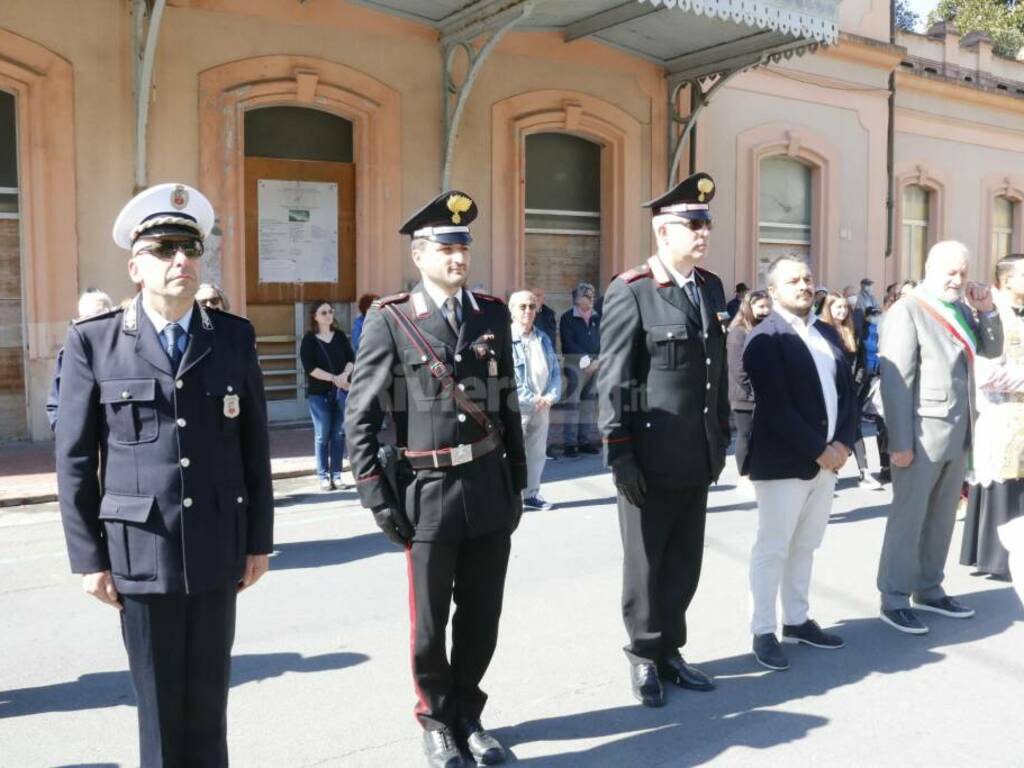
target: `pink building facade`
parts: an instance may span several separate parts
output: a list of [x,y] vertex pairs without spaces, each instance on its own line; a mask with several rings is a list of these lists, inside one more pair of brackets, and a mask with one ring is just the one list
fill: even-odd
[[[802,2],[782,20],[731,17],[727,0],[470,3],[466,0],[166,0],[7,0],[0,8],[0,175],[5,148],[14,159],[14,183],[0,182],[0,440],[48,437],[43,407],[55,357],[81,291],[94,286],[119,299],[132,293],[124,258],[109,239],[112,219],[137,187],[173,180],[196,185],[213,200],[219,220],[203,269],[256,325],[276,421],[303,417],[302,381],[293,359],[306,301],[329,297],[350,320],[357,295],[403,290],[416,276],[398,229],[405,216],[444,185],[470,192],[482,211],[474,227],[472,281],[499,295],[528,284],[544,287],[556,308],[578,278],[602,283],[648,256],[651,246],[649,214],[639,206],[693,166],[716,177],[715,227],[709,264],[727,282],[757,283],[767,260],[782,251],[808,257],[820,282],[839,288],[869,275],[880,285],[919,273],[921,252],[938,239],[960,238],[973,250],[975,276],[987,276],[998,253],[1022,249],[1024,172],[1024,64],[993,56],[990,43],[944,29],[890,40],[887,1]],[[259,181],[292,178],[337,185],[339,260],[330,280],[275,286],[259,271]]]

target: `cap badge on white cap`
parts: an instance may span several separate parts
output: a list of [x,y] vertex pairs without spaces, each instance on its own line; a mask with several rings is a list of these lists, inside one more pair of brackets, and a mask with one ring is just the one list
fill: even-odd
[[188,192],[183,185],[178,184],[172,188],[170,196],[170,202],[173,208],[177,210],[182,210],[187,206],[189,198]]

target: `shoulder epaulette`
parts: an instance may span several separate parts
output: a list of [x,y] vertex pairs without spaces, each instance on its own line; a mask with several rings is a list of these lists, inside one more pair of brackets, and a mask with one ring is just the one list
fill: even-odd
[[502,299],[489,294],[476,291],[472,291],[473,295],[477,298],[486,301],[491,302],[495,302],[500,304],[504,303]]
[[621,273],[619,276],[624,282],[631,283],[642,278],[648,278],[652,276],[652,272],[649,266],[644,264]]
[[401,303],[408,300],[410,295],[407,291],[394,294],[379,298],[373,302],[373,306],[379,308],[388,304]]
[[119,307],[108,311],[97,314],[75,319],[71,322],[75,325],[77,325],[97,320],[111,318],[124,311]]

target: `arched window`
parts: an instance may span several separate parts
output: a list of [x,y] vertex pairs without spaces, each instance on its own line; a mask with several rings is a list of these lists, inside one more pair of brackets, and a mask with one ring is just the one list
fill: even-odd
[[767,267],[774,259],[782,255],[796,255],[810,263],[812,248],[812,169],[804,163],[790,157],[781,155],[773,155],[760,159],[759,180],[757,285],[765,285]]
[[992,257],[993,264],[1013,251],[1014,235],[1014,224],[1016,217],[1016,202],[1008,197],[1001,195],[994,197],[992,217]]
[[23,325],[25,317],[22,284],[17,140],[15,111],[16,103],[14,95],[0,90],[0,272],[4,277],[0,282],[0,442],[28,437],[26,394],[26,343]]
[[902,198],[901,245],[902,260],[903,258],[902,274],[911,279],[920,279],[923,275],[925,261],[929,247],[931,235],[930,229],[932,197],[931,192],[928,188],[917,184],[909,184],[903,188]]
[[600,292],[601,244],[601,145],[570,134],[545,132],[526,135],[525,141],[526,173],[525,274],[526,285],[545,288],[547,304],[558,312],[571,306],[571,290],[580,281],[591,282]]

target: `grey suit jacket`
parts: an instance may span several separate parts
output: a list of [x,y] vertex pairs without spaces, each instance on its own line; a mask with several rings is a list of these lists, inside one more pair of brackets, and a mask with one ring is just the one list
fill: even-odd
[[[953,459],[970,446],[972,420],[974,416],[973,391],[973,371],[962,345],[912,297],[904,297],[891,306],[886,316],[880,339],[880,361],[881,391],[890,452],[914,450],[915,458],[923,456],[934,463]],[[971,321],[977,340],[977,354],[986,357],[996,357],[1002,353],[1003,331],[997,312],[975,321],[972,310],[962,302],[958,302],[961,312]]]

